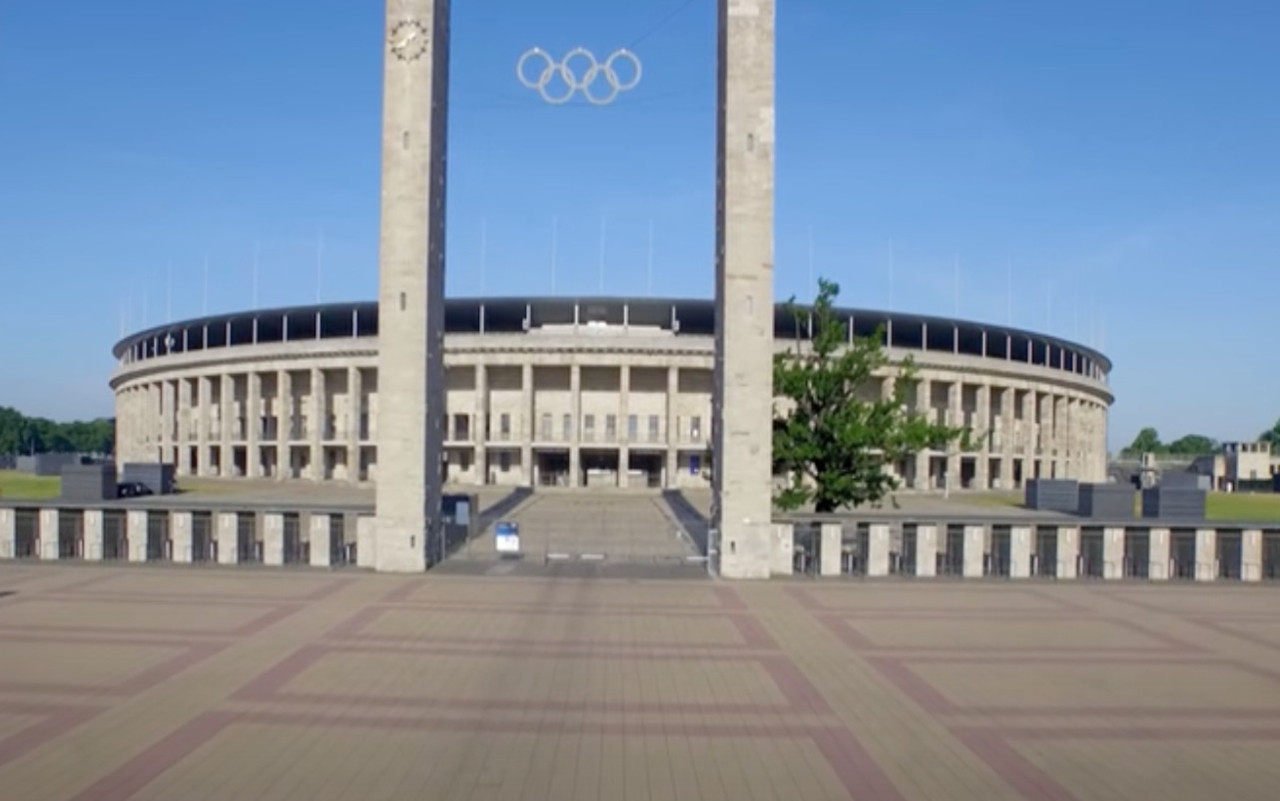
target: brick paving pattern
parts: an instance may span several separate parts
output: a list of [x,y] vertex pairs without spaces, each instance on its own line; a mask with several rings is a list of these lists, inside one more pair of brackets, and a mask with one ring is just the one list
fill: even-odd
[[1062,584],[651,581],[509,576],[379,576],[359,573],[16,564],[1,567],[0,625],[0,797],[34,801],[517,799],[618,801],[776,799],[1109,801],[1116,799],[1274,801],[1280,774],[1280,587]]

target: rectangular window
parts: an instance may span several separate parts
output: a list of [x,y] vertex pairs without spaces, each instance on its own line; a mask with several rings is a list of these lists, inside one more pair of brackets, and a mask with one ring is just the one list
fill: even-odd
[[650,415],[648,419],[648,424],[649,442],[658,442],[660,433],[660,421],[658,415]]
[[694,416],[690,418],[690,434],[692,441],[696,442],[701,440],[702,432],[701,420],[700,416]]
[[552,428],[552,415],[549,413],[543,413],[541,417],[541,439],[544,441],[549,441],[553,439]]
[[504,440],[509,439],[511,431],[510,430],[510,413],[502,413],[500,416],[500,437]]
[[638,438],[638,416],[633,414],[628,416],[627,425],[627,441],[636,441]]
[[607,414],[605,422],[605,433],[606,441],[612,441],[616,440],[617,432],[617,419],[615,414]]
[[573,430],[571,414],[566,414],[563,415],[562,425],[563,423],[563,438],[566,440],[572,440],[572,434]]
[[594,439],[595,419],[594,414],[586,414],[583,418],[582,436],[585,441],[591,441]]

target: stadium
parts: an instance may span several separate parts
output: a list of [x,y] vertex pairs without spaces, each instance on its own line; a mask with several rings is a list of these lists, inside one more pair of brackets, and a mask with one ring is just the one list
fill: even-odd
[[[712,300],[589,298],[451,298],[445,302],[444,356],[446,367],[445,459],[449,484],[683,489],[709,486],[715,315]],[[378,424],[378,308],[373,301],[234,312],[168,324],[131,334],[114,346],[118,461],[172,463],[180,476],[360,483],[376,481]],[[968,427],[974,434],[969,452],[923,452],[894,466],[906,487],[918,490],[1013,489],[1036,477],[1105,481],[1110,360],[1093,349],[1051,336],[1005,326],[913,314],[845,308],[838,312],[852,336],[869,336],[881,327],[892,363],[911,356],[919,379],[912,405],[937,420]],[[783,349],[808,336],[808,325],[781,303],[775,310],[775,348]],[[866,392],[889,391],[892,369]]]

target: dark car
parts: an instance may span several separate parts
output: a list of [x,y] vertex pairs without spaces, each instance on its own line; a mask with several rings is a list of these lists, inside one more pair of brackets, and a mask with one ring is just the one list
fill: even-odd
[[126,482],[117,485],[117,498],[132,498],[152,495],[154,494],[150,488],[139,482]]

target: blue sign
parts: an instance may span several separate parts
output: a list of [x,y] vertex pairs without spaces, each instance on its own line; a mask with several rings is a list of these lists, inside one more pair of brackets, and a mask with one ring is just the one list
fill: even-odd
[[518,523],[507,521],[500,521],[495,524],[495,546],[498,553],[520,553],[519,528]]

